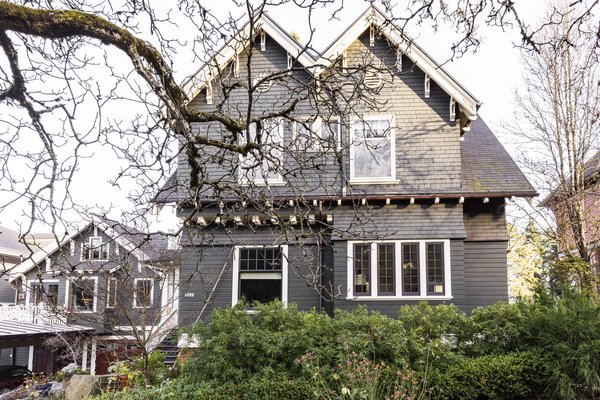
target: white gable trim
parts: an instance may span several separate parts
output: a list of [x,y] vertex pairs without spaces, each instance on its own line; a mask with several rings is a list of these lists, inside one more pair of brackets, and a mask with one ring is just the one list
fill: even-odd
[[408,38],[393,24],[389,22],[383,13],[371,5],[331,46],[323,54],[319,64],[327,67],[331,66],[340,55],[364,32],[374,24],[380,32],[406,56],[435,81],[442,89],[460,105],[461,109],[470,120],[476,120],[479,102],[445,71],[423,50],[413,41]]
[[308,51],[301,46],[284,31],[269,17],[265,14],[261,14],[254,22],[254,28],[253,37],[250,39],[250,23],[246,23],[243,29],[222,48],[220,52],[198,71],[191,78],[183,87],[189,102],[200,93],[200,91],[206,87],[207,82],[219,75],[219,71],[235,58],[247,47],[249,40],[253,40],[260,32],[264,32],[271,38],[277,42],[287,53],[295,59],[303,66],[307,68],[312,68],[315,64],[315,60],[309,55]]
[[147,255],[128,240],[121,235],[116,233],[109,225],[95,217],[92,217],[91,220],[86,220],[79,223],[58,243],[54,239],[50,244],[34,253],[31,257],[14,267],[10,273],[9,282],[12,282],[21,275],[28,272],[45,259],[50,257],[59,250],[59,248],[69,243],[75,237],[92,224],[101,229],[108,236],[112,238],[115,242],[123,247],[133,254],[138,260],[138,264],[150,259]]

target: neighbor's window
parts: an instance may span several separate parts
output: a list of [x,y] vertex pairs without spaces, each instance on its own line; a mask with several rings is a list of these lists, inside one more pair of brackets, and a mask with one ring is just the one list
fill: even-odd
[[33,305],[37,305],[43,302],[43,286],[40,284],[33,284],[31,288],[31,302]]
[[152,297],[153,299],[152,290],[152,279],[135,279],[134,305],[135,307],[140,308],[144,308],[152,306]]
[[262,303],[266,303],[277,299],[284,302],[288,299],[284,294],[285,252],[285,246],[280,247],[260,247],[238,248],[237,266],[239,273],[239,287],[237,297],[234,301],[234,303],[239,299],[244,299],[249,303],[257,302]]
[[59,287],[58,284],[50,284],[49,286],[48,284],[47,303],[48,305],[53,308],[57,306],[58,304],[58,291]]
[[108,253],[109,247],[108,243],[103,243],[102,237],[90,237],[88,243],[84,243],[82,249],[82,253],[81,260],[108,260]]
[[350,147],[351,181],[355,181],[367,183],[381,181],[387,181],[395,179],[395,166],[393,117],[389,116],[383,116],[381,117],[367,117],[352,120],[350,131],[351,146]]
[[[259,144],[261,149],[253,149],[246,155],[240,155],[240,163],[239,176],[242,183],[252,182],[261,185],[277,183],[283,183],[281,172],[281,163],[283,139],[283,122],[280,120],[262,120],[263,126],[257,134],[257,125],[253,123],[249,127],[249,138],[251,142]],[[240,141],[240,145],[247,144],[245,133]]]
[[116,306],[117,292],[117,279],[115,278],[109,278],[107,284],[107,305],[105,305],[109,308],[113,308]]
[[87,279],[83,278],[71,284],[71,301],[70,303],[72,310],[79,311],[95,311],[95,293],[96,279]]

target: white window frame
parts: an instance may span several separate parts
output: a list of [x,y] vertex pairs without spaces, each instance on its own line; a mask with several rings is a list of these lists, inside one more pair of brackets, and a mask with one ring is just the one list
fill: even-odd
[[[239,154],[238,182],[242,185],[246,185],[253,184],[259,186],[285,185],[282,174],[278,171],[276,177],[272,178],[264,177],[264,171],[256,171],[259,175],[254,179],[248,179],[249,169],[244,168],[244,155]],[[281,118],[276,120],[272,121],[277,124],[278,136],[279,142],[274,141],[269,143],[264,142],[263,146],[271,145],[280,146],[272,151],[276,154],[272,155],[275,158],[280,158],[283,154],[282,147],[283,149],[284,135],[284,122]],[[256,130],[256,124],[252,123],[248,128]],[[242,146],[245,142],[245,138],[241,142]],[[253,169],[263,169],[259,166]],[[256,137],[256,133],[254,133],[254,137]],[[277,153],[279,153],[279,157],[277,157]]]
[[89,280],[94,281],[94,286],[93,305],[92,310],[83,310],[75,309],[72,303],[72,300],[74,293],[71,293],[71,285],[78,286],[75,282],[71,282],[67,278],[66,284],[66,288],[67,306],[70,311],[74,313],[96,313],[98,304],[98,276],[92,277],[81,277],[77,279],[78,281]]
[[[350,184],[394,184],[398,183],[396,176],[396,158],[395,149],[396,145],[395,140],[395,118],[393,114],[382,114],[380,115],[367,115],[360,118],[356,117],[351,118],[350,123],[349,135],[350,139]],[[354,128],[355,124],[369,123],[369,121],[380,121],[382,120],[388,120],[390,125],[390,129],[389,133],[391,158],[390,163],[390,176],[386,177],[356,177],[355,174],[354,162],[355,156],[355,140],[362,141],[367,140],[364,138],[355,138],[354,133]]]
[[[134,281],[133,305],[134,310],[135,309],[145,309],[150,308],[153,306],[154,302],[154,280],[151,278],[135,278]],[[145,306],[139,305],[137,303],[137,284],[141,281],[149,281],[150,283],[150,298],[149,305]]]
[[[357,301],[381,300],[385,301],[410,300],[452,300],[451,274],[450,239],[428,239],[426,240],[387,240],[365,241],[347,241],[347,291],[346,300]],[[402,295],[402,274],[401,253],[403,244],[419,244],[419,295]],[[444,295],[427,295],[427,268],[426,245],[432,243],[443,243],[444,271]],[[395,264],[394,276],[395,282],[395,295],[378,295],[378,264],[377,259],[378,255],[377,244],[393,243],[395,246],[394,250]],[[371,287],[370,288],[370,295],[354,294],[354,244],[368,244],[371,246],[370,251],[370,268],[369,275]]]
[[92,244],[91,244],[93,239],[100,239],[101,243],[99,247],[106,246],[106,254],[107,258],[103,259],[104,258],[94,259],[89,258],[84,260],[83,256],[86,249],[86,244],[82,243],[80,255],[80,261],[92,262],[97,261],[108,261],[110,257],[110,243],[108,242],[104,243],[102,236],[96,235],[88,237],[87,247],[88,245],[88,251],[92,249]]
[[[117,292],[115,291],[114,297],[110,295],[114,284],[114,288],[118,288],[117,282],[117,278],[113,277],[109,277],[107,280],[107,285],[106,304],[106,308],[108,308],[112,309],[116,307],[116,300]],[[114,304],[111,305],[111,299],[114,299],[112,300]]]
[[[239,301],[240,279],[241,279],[239,262],[240,258],[240,249],[265,248],[275,248],[280,247],[282,251],[281,280],[282,288],[281,301],[284,305],[288,303],[288,245],[243,245],[234,247],[234,252],[232,274],[232,306],[235,306]],[[265,275],[269,273],[261,272],[261,275]],[[251,271],[245,274],[252,274]],[[277,272],[272,272],[275,274],[280,274]]]

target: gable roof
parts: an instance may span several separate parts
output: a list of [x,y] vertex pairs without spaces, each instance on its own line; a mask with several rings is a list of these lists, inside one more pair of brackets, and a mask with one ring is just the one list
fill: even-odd
[[28,248],[19,240],[19,233],[6,227],[0,226],[0,255],[7,255],[19,257],[19,256],[28,254],[29,252]]
[[[402,33],[401,29],[390,21],[383,12],[374,5],[370,5],[349,27],[320,54],[312,54],[308,47],[304,47],[294,39],[278,24],[265,13],[261,13],[254,21],[254,27],[258,26],[304,66],[317,76],[326,68],[331,66],[335,61],[371,24],[375,24],[381,34],[400,49],[412,62],[427,74],[449,95],[458,103],[460,109],[469,121],[476,120],[480,102],[443,68],[427,53],[411,39]],[[211,61],[207,63],[188,79],[184,83],[184,90],[190,101],[205,87],[208,81],[217,76],[219,71],[228,63],[245,47],[249,37],[251,25],[248,21],[241,30],[220,49]]]
[[455,79],[437,63],[434,59],[412,40],[402,33],[401,29],[387,18],[385,14],[374,5],[370,5],[322,54],[319,64],[329,68],[339,56],[373,24],[377,28],[379,33],[383,35],[419,68],[433,80],[460,105],[461,109],[469,120],[476,120],[480,102]]
[[[587,185],[593,185],[599,181],[600,177],[600,151],[598,151],[587,161],[584,164],[584,171],[583,175],[584,181],[584,187],[588,188]],[[540,202],[539,206],[544,207],[551,207],[554,203],[553,201],[560,191],[560,185],[558,185],[551,193]],[[570,183],[570,179],[567,179],[565,183],[566,184]]]
[[487,194],[491,197],[495,196],[510,197],[508,196],[529,197],[537,196],[538,194],[501,144],[483,120],[480,118],[471,124],[471,130],[468,135],[464,135],[464,139],[461,143],[461,162],[463,191],[467,194]]
[[88,220],[81,221],[66,233],[60,241],[53,240],[21,263],[15,266],[10,272],[9,282],[13,281],[20,275],[26,273],[48,257],[57,252],[60,248],[93,224],[97,226],[120,245],[133,254],[139,261],[151,260],[151,257],[132,240],[133,230],[124,229],[122,225],[113,221],[103,221],[96,217],[92,217]]
[[[308,68],[313,67],[318,58],[318,54],[313,54],[313,51],[306,47],[304,47],[298,42],[277,23],[265,13],[261,13],[254,18],[252,25],[250,20],[223,46],[210,61],[206,63],[190,77],[184,81],[183,86],[184,90],[190,102],[202,90],[211,79],[217,77],[221,69],[234,59],[235,56],[245,49],[248,45],[249,40],[254,39],[254,37],[250,38],[250,34],[257,35],[261,30],[274,40],[303,66]],[[250,32],[252,27],[254,27],[254,32]]]

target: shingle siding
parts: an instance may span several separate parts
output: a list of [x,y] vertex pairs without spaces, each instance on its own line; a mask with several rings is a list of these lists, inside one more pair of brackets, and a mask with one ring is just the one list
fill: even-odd
[[468,300],[466,310],[470,311],[477,307],[489,305],[501,301],[508,301],[507,266],[507,241],[490,241],[488,242],[464,242],[465,268],[465,292]]
[[[503,172],[510,173],[516,168],[484,124],[474,122],[468,135],[474,135],[479,128],[485,131],[472,140],[461,142],[459,121],[450,121],[449,109],[450,97],[432,80],[429,99],[424,94],[425,73],[404,56],[402,73],[395,71],[396,51],[384,38],[378,38],[374,46],[370,46],[368,30],[346,49],[348,68],[383,67],[384,84],[372,97],[379,107],[371,108],[364,102],[337,105],[342,109],[342,149],[331,149],[318,154],[294,150],[291,123],[284,124],[284,153],[280,159],[288,174],[284,176],[285,185],[268,187],[242,187],[246,197],[266,200],[279,197],[305,198],[330,196],[333,201],[311,211],[318,216],[327,215],[334,218],[327,224],[310,227],[289,236],[276,223],[250,227],[237,225],[230,219],[234,216],[250,217],[259,213],[249,208],[223,211],[205,204],[199,210],[183,207],[179,212],[182,217],[197,216],[210,221],[219,214],[226,222],[191,226],[182,239],[184,251],[181,273],[180,302],[180,323],[187,326],[195,321],[214,288],[214,292],[202,318],[207,317],[215,308],[232,306],[233,246],[288,244],[289,258],[296,267],[289,270],[288,301],[297,303],[301,309],[317,308],[332,314],[335,309],[352,309],[361,304],[390,316],[397,316],[398,307],[422,301],[405,299],[381,300],[346,300],[348,264],[347,246],[349,240],[444,240],[450,247],[452,298],[443,300],[427,299],[432,304],[451,303],[468,312],[481,303],[506,299],[506,249],[501,245],[506,239],[504,200],[492,200],[486,205],[479,199],[458,202],[460,193],[485,193],[476,190],[477,182],[494,164],[486,165],[486,160],[476,160],[478,143],[484,144],[491,160],[501,160],[493,178],[497,180]],[[350,184],[349,122],[355,116],[390,115],[394,117],[395,184]],[[228,151],[199,146],[200,178],[210,182],[217,181],[222,191],[216,194],[206,185],[202,189],[198,200],[239,198],[238,166],[239,156]],[[267,91],[258,95],[252,109],[253,117],[283,109],[303,92],[303,84],[309,82],[307,72],[299,70],[284,76],[287,85],[275,84]],[[252,67],[254,74],[284,70],[287,66],[287,53],[268,36],[266,52],[253,48]],[[245,89],[235,89],[223,107],[228,116],[242,120],[246,117],[248,98]],[[232,140],[219,123],[193,125],[194,133],[218,140]],[[213,81],[214,104],[207,104],[204,90],[191,103],[192,108],[201,111],[212,111],[220,100],[219,82]],[[177,173],[177,182],[189,182],[190,170],[186,157],[182,152]],[[497,190],[528,189],[521,175],[500,185]],[[296,117],[312,115],[314,104],[302,99],[294,113]],[[419,196],[433,196],[425,200],[384,202],[386,196]],[[246,54],[240,53],[240,82],[246,85]],[[299,256],[302,252],[314,255],[311,261]],[[224,274],[215,288],[216,278],[224,267]],[[479,285],[487,277],[496,281]],[[189,193],[179,193],[180,200],[188,197]],[[344,199],[344,205],[336,205],[336,199]],[[492,191],[493,182],[488,182],[486,188]],[[321,294],[314,287],[322,283]],[[325,86],[329,77],[323,76]],[[295,210],[285,209],[284,214]]]

